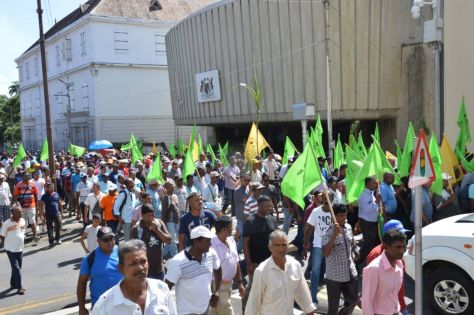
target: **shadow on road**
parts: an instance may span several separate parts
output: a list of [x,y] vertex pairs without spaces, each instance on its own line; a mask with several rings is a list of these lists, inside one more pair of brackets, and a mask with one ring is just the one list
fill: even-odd
[[78,257],[80,258],[77,258],[61,262],[60,261],[57,265],[59,268],[64,267],[69,265],[74,264],[74,270],[79,270],[81,262],[83,258],[82,257]]
[[17,290],[15,289],[9,288],[1,292],[0,293],[0,299],[1,299],[16,295]]

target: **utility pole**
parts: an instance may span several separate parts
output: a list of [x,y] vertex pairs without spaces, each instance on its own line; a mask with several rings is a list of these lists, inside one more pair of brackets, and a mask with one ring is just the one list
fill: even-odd
[[60,96],[67,97],[68,101],[67,106],[66,116],[67,120],[67,130],[68,130],[67,134],[68,142],[71,143],[72,143],[71,136],[71,105],[70,92],[70,88],[72,84],[64,81],[65,80],[59,79],[58,80],[65,85],[67,92],[67,94],[65,95],[61,93],[62,94],[55,94],[55,96]]
[[326,48],[325,46],[326,54],[326,82],[327,92],[326,90],[327,96],[327,122],[328,144],[328,155],[332,160],[333,154],[332,121],[332,93],[330,75],[330,67],[329,44],[329,11],[330,5],[329,0],[324,0],[325,14],[325,40]]
[[46,62],[45,43],[43,29],[43,24],[42,17],[43,11],[41,7],[41,0],[37,0],[37,9],[39,25],[39,31],[40,39],[39,37],[40,50],[42,69],[43,87],[44,93],[45,111],[46,125],[46,130],[48,145],[48,160],[50,175],[53,180],[53,183],[56,187],[55,174],[54,149],[52,134],[51,121],[51,117],[49,101],[47,70]]

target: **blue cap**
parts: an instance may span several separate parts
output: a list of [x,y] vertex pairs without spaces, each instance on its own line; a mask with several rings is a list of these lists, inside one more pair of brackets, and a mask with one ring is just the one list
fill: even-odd
[[392,229],[396,229],[403,233],[410,232],[410,230],[405,229],[402,223],[398,220],[392,219],[385,223],[383,231],[385,233],[390,230]]

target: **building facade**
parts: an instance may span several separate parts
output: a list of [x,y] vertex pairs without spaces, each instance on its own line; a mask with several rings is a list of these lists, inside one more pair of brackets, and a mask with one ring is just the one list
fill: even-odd
[[[411,0],[357,1],[328,1],[327,12],[324,1],[281,1],[225,0],[201,10],[177,24],[166,36],[173,116],[178,125],[196,124],[214,127],[217,139],[221,136],[232,138],[235,146],[243,144],[250,128],[250,123],[256,119],[256,109],[252,99],[239,83],[250,83],[255,72],[260,84],[264,104],[260,118],[261,129],[273,147],[282,148],[286,134],[296,141],[301,139],[301,123],[293,120],[292,105],[305,102],[315,105],[316,113],[321,115],[324,128],[327,115],[328,90],[332,99],[333,139],[340,133],[342,141],[347,141],[351,122],[359,120],[367,142],[372,140],[368,137],[378,122],[384,148],[394,148],[393,138],[404,139],[408,121],[413,121],[416,128],[423,126],[434,126],[432,108],[434,101],[434,83],[432,77],[434,66],[432,51],[423,44],[423,24],[421,20],[414,20],[410,14]],[[202,82],[195,78],[214,72],[219,73],[217,79],[220,86],[220,98],[202,102]],[[329,67],[325,64],[328,51]]]
[[[174,143],[178,137],[186,137],[190,132],[190,127],[175,127],[172,116],[165,41],[165,35],[176,22],[212,1],[206,0],[166,1],[162,10],[149,12],[149,0],[126,1],[90,0],[54,25],[45,35],[49,96],[54,144],[56,149],[64,149],[71,143],[87,147],[90,142],[96,139],[106,139],[114,143],[127,142],[131,132],[144,142],[157,142]],[[39,44],[36,43],[16,59],[19,73],[23,144],[30,149],[38,149],[46,136],[43,89]]]

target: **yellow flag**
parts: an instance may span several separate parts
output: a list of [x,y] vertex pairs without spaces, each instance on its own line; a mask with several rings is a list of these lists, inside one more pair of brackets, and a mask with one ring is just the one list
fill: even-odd
[[444,135],[440,149],[441,158],[443,162],[441,166],[442,172],[446,173],[450,176],[453,177],[450,181],[452,185],[461,180],[463,176],[460,166],[448,141]]
[[199,146],[198,141],[197,143],[195,139],[194,142],[194,147],[192,151],[192,155],[193,161],[198,161],[199,159],[200,149],[199,151]]
[[155,154],[158,152],[157,148],[155,144],[155,143],[154,141],[152,147],[151,152]]
[[249,134],[245,150],[245,154],[244,155],[246,161],[250,161],[260,154],[261,151],[266,148],[270,146],[269,145],[255,124],[256,123],[253,123]]
[[385,153],[385,155],[388,161],[389,160],[397,161],[397,156],[396,156],[390,152],[386,150]]

